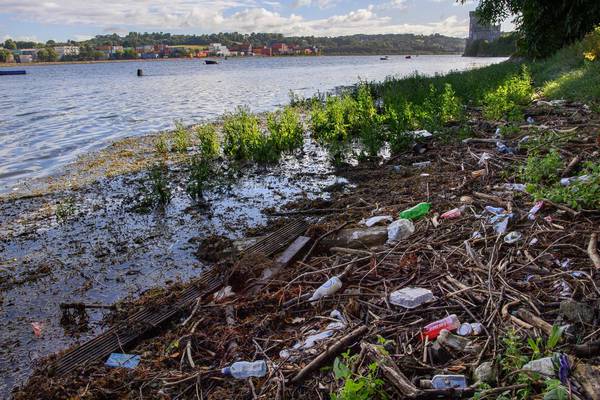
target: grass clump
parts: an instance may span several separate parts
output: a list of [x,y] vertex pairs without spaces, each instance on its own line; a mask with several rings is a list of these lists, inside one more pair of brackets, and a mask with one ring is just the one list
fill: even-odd
[[523,120],[523,107],[531,102],[533,92],[532,79],[528,69],[523,67],[521,74],[513,76],[508,79],[495,89],[487,93],[483,100],[483,114],[487,119],[494,120],[506,119],[509,121],[519,121]]
[[343,161],[350,143],[350,122],[353,118],[354,110],[352,110],[353,104],[353,100],[348,93],[342,96],[328,96],[323,103],[315,103],[312,108],[310,118],[311,129],[317,141],[326,146],[334,164],[339,166]]
[[168,154],[169,150],[169,144],[166,135],[162,134],[161,134],[155,139],[154,143],[155,149],[158,154],[162,156],[166,156]]
[[564,163],[557,150],[554,149],[544,156],[535,153],[529,156],[521,174],[524,181],[533,184],[554,184],[559,180],[561,171],[564,167]]
[[220,153],[220,144],[218,135],[215,126],[211,124],[203,125],[196,128],[195,132],[198,143],[199,151],[202,158],[206,160],[212,160],[218,157]]
[[249,160],[253,159],[253,154],[256,148],[261,144],[262,138],[258,118],[250,113],[249,109],[242,107],[232,114],[226,116],[223,124],[224,142],[224,154],[237,161]]
[[180,122],[175,122],[176,127],[173,133],[173,144],[172,151],[175,152],[183,153],[187,152],[188,148],[192,146],[192,138],[189,130]]

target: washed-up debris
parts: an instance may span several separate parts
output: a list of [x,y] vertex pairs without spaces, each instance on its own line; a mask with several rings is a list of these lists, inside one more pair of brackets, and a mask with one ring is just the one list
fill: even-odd
[[536,202],[532,209],[529,211],[528,215],[528,219],[533,221],[536,217],[536,215],[544,206],[544,201],[539,201],[537,202]]
[[426,161],[424,162],[417,162],[412,164],[413,167],[416,168],[421,168],[421,169],[430,167],[432,164],[432,162],[430,161]]
[[504,238],[504,242],[508,244],[514,244],[519,242],[522,240],[523,236],[520,232],[509,232]]
[[391,244],[403,240],[408,239],[415,231],[415,227],[412,221],[405,219],[398,219],[388,226],[388,238],[387,243]]
[[214,293],[213,298],[215,302],[220,302],[227,298],[234,296],[235,294],[233,291],[231,286],[227,286],[218,291],[218,292]]
[[387,222],[392,222],[393,218],[390,216],[375,216],[377,217],[372,217],[366,220],[361,221],[361,224],[362,223],[368,227],[373,227],[373,226],[385,224]]
[[463,336],[477,336],[482,334],[484,329],[483,330],[483,325],[480,323],[463,323],[459,328],[457,331],[458,335]]
[[488,223],[493,225],[494,229],[497,234],[503,234],[507,231],[510,220],[514,217],[514,214],[508,212],[503,208],[488,206],[484,207],[487,212],[492,214],[492,216],[488,218]]
[[465,207],[460,207],[453,209],[444,213],[439,217],[442,219],[449,219],[447,220],[457,219],[461,217]]
[[338,247],[361,248],[376,246],[384,244],[388,238],[388,227],[382,226],[374,226],[370,228],[363,228],[343,229],[337,233],[323,239],[320,244],[326,248]]
[[257,377],[258,378],[263,377],[267,374],[268,370],[266,362],[263,360],[258,360],[260,361],[250,362],[242,361],[233,363],[231,366],[223,368],[221,372],[223,375],[230,376],[236,379],[245,379],[253,377]]
[[417,220],[423,217],[428,214],[431,209],[431,204],[423,202],[418,204],[415,206],[406,210],[402,211],[399,216],[402,219]]
[[38,337],[38,338],[42,336],[42,332],[43,330],[44,324],[40,322],[32,322],[31,325],[35,336]]
[[436,389],[440,390],[445,389],[467,389],[467,381],[465,375],[436,375],[430,380],[421,380],[421,387],[428,389]]
[[483,363],[476,368],[473,374],[475,381],[481,383],[492,384],[496,383],[498,377],[497,368],[495,367],[493,362],[489,361]]
[[429,324],[424,327],[421,336],[424,339],[432,340],[437,338],[443,330],[450,331],[455,331],[461,326],[461,322],[455,314],[453,314],[447,317]]
[[108,367],[117,368],[122,368],[133,369],[137,367],[141,361],[141,357],[138,355],[127,354],[117,353],[112,353],[104,364]]
[[317,289],[309,299],[310,302],[314,303],[321,299],[332,295],[342,288],[343,284],[339,277],[336,276],[331,278]]
[[403,288],[405,289],[398,290],[391,293],[389,299],[390,303],[407,309],[413,309],[419,306],[429,302],[433,301],[435,297],[431,291],[427,289],[421,288]]

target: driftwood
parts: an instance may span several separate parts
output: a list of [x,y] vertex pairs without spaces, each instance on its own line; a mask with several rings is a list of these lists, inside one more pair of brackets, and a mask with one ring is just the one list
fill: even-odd
[[598,234],[594,232],[591,236],[590,241],[588,247],[588,254],[594,265],[595,269],[600,269],[600,256],[598,253],[597,245],[598,239]]
[[547,335],[551,335],[553,326],[542,319],[536,316],[528,310],[522,309],[517,310],[517,316],[529,324],[539,329]]
[[318,356],[292,378],[291,383],[296,385],[301,383],[314,371],[320,368],[321,366],[332,358],[340,354],[357,341],[368,332],[368,328],[364,324],[339,340]]
[[365,357],[376,363],[387,380],[398,392],[403,397],[413,398],[422,393],[422,391],[415,387],[412,383],[400,370],[396,364],[389,355],[381,351],[380,348],[373,344],[362,342],[361,345],[361,349],[364,353]]

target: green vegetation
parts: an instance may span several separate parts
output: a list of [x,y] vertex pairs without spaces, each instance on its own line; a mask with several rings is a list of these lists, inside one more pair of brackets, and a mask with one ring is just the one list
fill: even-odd
[[[542,380],[539,374],[522,370],[524,365],[530,361],[536,360],[545,357],[552,356],[562,337],[562,332],[559,326],[554,326],[549,337],[545,342],[540,338],[535,339],[528,337],[526,341],[513,329],[509,330],[503,338],[504,351],[499,357],[499,364],[501,369],[502,379],[509,385],[520,384],[528,386],[516,391],[516,396],[511,396],[511,392],[504,392],[497,399],[515,399],[524,400],[532,398],[535,392],[534,384]],[[568,394],[568,390],[563,386],[559,380],[553,379],[549,379],[544,381],[545,386],[544,395],[554,395],[560,398],[568,398],[566,397],[560,397]]]
[[257,117],[250,113],[249,109],[241,107],[232,114],[226,116],[223,123],[224,143],[223,148],[225,155],[235,160],[241,161],[244,160],[251,160],[256,149],[261,143],[262,134],[260,130],[259,121]]
[[270,113],[267,117],[267,124],[270,135],[270,139],[276,149],[281,152],[290,152],[302,146],[304,141],[304,130],[298,112],[293,108],[289,106],[280,112]]
[[168,140],[165,134],[161,134],[156,138],[154,143],[156,152],[162,156],[166,156],[168,153],[169,149],[169,145]]
[[522,108],[531,102],[533,91],[531,79],[528,69],[524,66],[521,74],[513,76],[504,82],[495,90],[488,92],[485,96],[483,102],[484,110],[483,115],[490,120],[498,120],[505,119],[509,121],[516,122],[523,120],[523,113]]
[[43,62],[53,62],[58,61],[58,55],[54,48],[50,47],[46,47],[46,48],[39,49],[37,53],[37,57],[38,61]]
[[464,55],[471,57],[507,57],[511,56],[517,52],[517,44],[518,36],[516,32],[512,32],[510,33],[504,34],[497,40],[490,42],[483,40],[474,41],[467,44]]
[[342,354],[342,359],[336,357],[333,367],[333,372],[336,380],[342,381],[341,387],[337,393],[331,393],[331,400],[358,400],[387,399],[388,397],[384,390],[384,381],[377,377],[379,366],[375,363],[371,363],[368,367],[368,373],[364,375],[352,372],[352,367],[358,360],[358,355],[350,356],[350,352],[348,351]]
[[5,49],[0,49],[0,62],[7,62],[10,58],[11,52]]
[[220,147],[219,138],[215,126],[211,124],[203,125],[196,128],[195,133],[196,133],[196,137],[199,143],[199,152],[203,159],[208,160],[212,160],[218,157],[220,152]]
[[287,107],[284,111],[268,114],[267,121],[268,133],[263,132],[260,126],[259,119],[246,108],[240,108],[234,113],[226,116],[223,126],[224,140],[224,154],[236,161],[254,161],[260,164],[265,164],[277,162],[283,153],[292,151],[303,145],[303,130],[298,113],[292,107]]
[[[565,46],[580,40],[597,25],[600,24],[600,2],[592,0],[480,0],[477,10],[482,20],[493,23],[501,21],[511,16],[517,16],[515,20],[520,38],[520,49],[527,55],[533,57],[547,57]],[[463,4],[467,0],[457,0]]]
[[74,198],[69,197],[64,200],[58,204],[57,204],[55,212],[56,217],[58,222],[62,223],[69,219],[69,218],[75,214],[76,210],[75,202]]
[[149,172],[150,190],[146,202],[153,206],[158,206],[163,207],[169,204],[172,197],[172,193],[167,180],[168,168],[164,162],[153,166]]
[[203,200],[203,192],[206,186],[206,183],[211,176],[212,172],[210,161],[198,155],[196,155],[191,158],[189,165],[189,178],[186,190],[187,192],[193,200],[198,201]]
[[192,140],[190,132],[181,122],[175,122],[176,127],[173,133],[173,144],[172,151],[175,152],[184,153],[188,151],[188,148],[192,146]]

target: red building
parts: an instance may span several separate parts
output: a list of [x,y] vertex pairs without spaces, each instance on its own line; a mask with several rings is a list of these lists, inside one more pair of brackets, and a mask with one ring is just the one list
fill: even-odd
[[255,48],[253,49],[253,53],[258,56],[267,56],[269,57],[273,55],[273,53],[272,48],[264,46],[265,47]]
[[272,53],[275,55],[282,55],[289,54],[289,49],[286,43],[276,43],[271,46],[272,50]]

